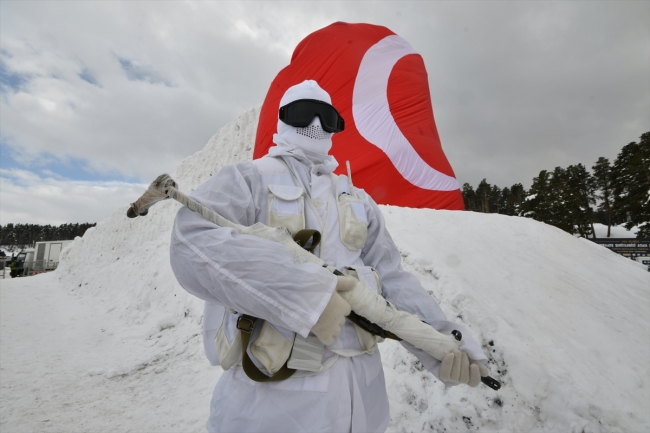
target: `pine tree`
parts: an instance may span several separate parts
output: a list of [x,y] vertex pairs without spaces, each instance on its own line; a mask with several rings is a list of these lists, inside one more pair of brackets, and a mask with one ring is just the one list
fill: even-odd
[[622,215],[627,220],[624,225],[628,230],[637,225],[639,229],[636,237],[641,238],[650,237],[650,131],[641,135],[639,143],[632,142],[622,148],[611,169],[611,182],[612,186],[615,212]]
[[468,183],[464,183],[462,190],[463,199],[464,199],[465,210],[470,211],[476,211],[476,194],[472,186]]
[[595,238],[595,231],[593,225],[593,208],[590,206],[596,202],[595,192],[596,188],[595,179],[581,163],[576,165],[570,165],[566,170],[566,182],[565,187],[567,202],[567,206],[570,207],[570,214],[573,220],[574,234],[577,230],[581,237],[588,237],[589,233]]
[[526,191],[521,183],[513,184],[510,190],[510,194],[506,202],[506,215],[518,216],[521,214],[522,210],[523,203],[526,196]]
[[572,215],[573,208],[569,205],[572,200],[571,193],[566,187],[568,178],[566,170],[560,167],[556,167],[549,177],[547,197],[545,205],[547,208],[547,219],[542,221],[555,226],[569,233],[574,233],[573,226],[574,215]]
[[512,215],[509,208],[509,204],[511,200],[511,192],[510,188],[506,187],[504,187],[502,191],[499,199],[500,203],[500,213],[507,215]]
[[[567,187],[569,180],[569,175],[566,170],[557,166],[552,173],[544,170],[534,179],[525,201],[521,205],[522,210],[519,214],[554,226],[573,234],[578,227],[575,222],[580,221],[580,205],[578,193]],[[585,235],[588,231],[584,230],[584,226],[580,225],[581,234]]]
[[540,221],[546,221],[550,219],[550,209],[548,206],[550,198],[550,175],[547,170],[542,170],[537,177],[533,178],[532,184],[527,196],[524,201],[522,216],[528,217]]
[[614,214],[612,203],[611,166],[609,160],[601,156],[592,168],[594,173],[594,178],[596,189],[596,197],[599,201],[597,209],[606,214],[607,237],[611,236],[612,215]]
[[503,207],[502,198],[502,190],[497,186],[495,185],[490,188],[489,197],[489,213],[500,213],[500,211]]
[[480,183],[476,190],[477,202],[477,207],[479,212],[488,213],[490,212],[490,205],[489,207],[491,192],[491,184],[487,183],[485,177]]

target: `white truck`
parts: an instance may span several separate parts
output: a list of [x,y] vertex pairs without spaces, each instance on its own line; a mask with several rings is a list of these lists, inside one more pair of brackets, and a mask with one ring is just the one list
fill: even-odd
[[66,246],[73,242],[72,240],[60,240],[58,241],[48,241],[36,242],[34,248],[34,254],[31,258],[31,260],[26,260],[25,265],[26,270],[25,275],[31,275],[53,270],[58,266],[60,253]]

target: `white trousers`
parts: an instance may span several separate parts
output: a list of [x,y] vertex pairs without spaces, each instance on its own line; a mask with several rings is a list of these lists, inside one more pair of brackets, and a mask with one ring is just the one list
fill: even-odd
[[362,355],[351,358],[340,358],[329,370],[316,376],[271,383],[256,383],[247,378],[241,368],[225,371],[215,387],[211,404],[211,414],[206,426],[210,433],[243,432],[251,433],[296,432],[385,432],[390,422],[389,405],[379,350],[371,355]]

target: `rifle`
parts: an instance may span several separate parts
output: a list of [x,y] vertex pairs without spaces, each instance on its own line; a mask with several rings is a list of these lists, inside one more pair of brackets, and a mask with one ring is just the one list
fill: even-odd
[[[372,334],[385,338],[407,341],[441,361],[448,353],[458,349],[463,334],[456,330],[452,331],[452,335],[444,335],[412,314],[399,310],[378,294],[359,283],[354,290],[341,295],[350,303],[353,311],[347,318]],[[295,239],[288,230],[282,227],[270,227],[258,222],[249,227],[237,224],[227,219],[178,190],[177,183],[167,174],[162,174],[156,178],[142,196],[129,206],[126,217],[133,218],[147,215],[149,208],[160,201],[171,198],[219,226],[233,228],[240,233],[255,236],[280,243],[294,258],[299,264],[312,263],[326,268],[336,275],[343,275],[342,273],[302,247],[311,241],[312,247],[320,240],[320,233],[314,230],[308,230],[297,234]],[[501,387],[499,382],[487,375],[480,380],[495,391]]]

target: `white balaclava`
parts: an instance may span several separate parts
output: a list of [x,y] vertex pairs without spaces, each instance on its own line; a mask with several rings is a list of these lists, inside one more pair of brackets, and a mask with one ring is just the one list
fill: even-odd
[[[290,151],[298,149],[302,149],[307,156],[312,156],[322,160],[326,158],[332,146],[332,133],[324,131],[318,117],[314,118],[309,126],[301,128],[291,126],[278,119],[277,132],[273,137],[273,141],[277,146],[286,151]],[[306,80],[301,83],[291,87],[286,91],[280,102],[280,107],[300,99],[312,99],[321,101],[331,104],[331,99],[328,93],[321,88],[315,80]]]

